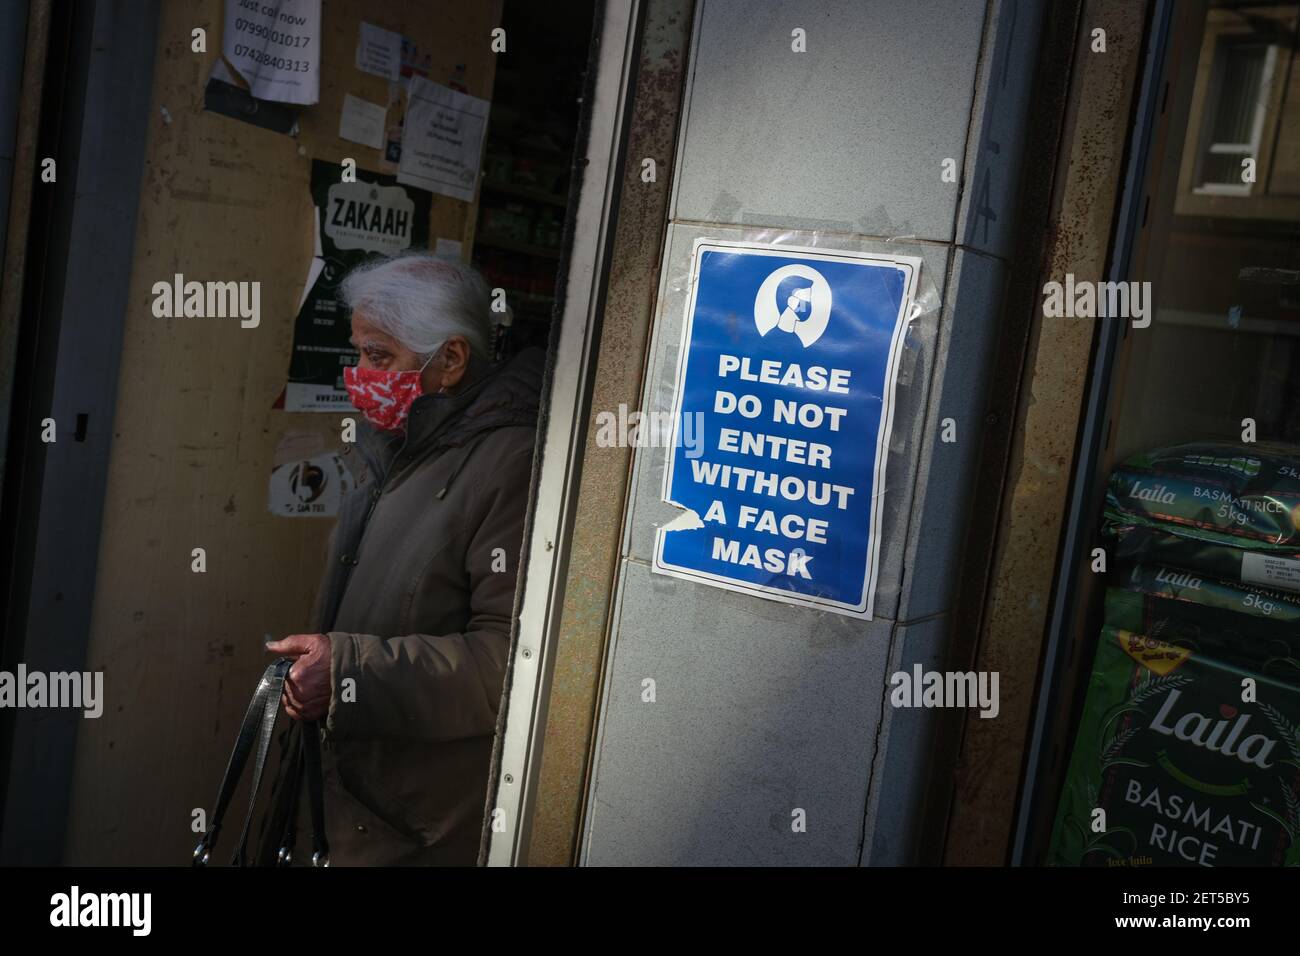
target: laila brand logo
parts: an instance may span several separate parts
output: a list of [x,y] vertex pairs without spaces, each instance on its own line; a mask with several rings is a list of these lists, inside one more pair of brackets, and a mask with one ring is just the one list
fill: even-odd
[[1161,484],[1143,488],[1140,481],[1135,481],[1130,490],[1130,495],[1133,499],[1150,501],[1163,504],[1173,504],[1176,500],[1176,495],[1172,492],[1166,490],[1165,486]]
[[1236,720],[1222,719],[1214,721],[1209,717],[1192,710],[1180,716],[1172,726],[1166,723],[1173,713],[1182,691],[1174,689],[1169,692],[1149,728],[1158,733],[1175,738],[1226,756],[1234,756],[1243,763],[1252,764],[1266,770],[1273,766],[1266,760],[1277,742],[1262,734],[1252,734],[1242,739],[1251,715],[1234,713]]
[[1157,573],[1155,579],[1157,583],[1163,583],[1178,587],[1193,589],[1201,589],[1203,580],[1186,573],[1179,573],[1166,568],[1161,568]]

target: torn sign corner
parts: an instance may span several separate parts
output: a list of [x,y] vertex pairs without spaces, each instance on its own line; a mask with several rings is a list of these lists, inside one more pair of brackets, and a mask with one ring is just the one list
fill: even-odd
[[668,532],[699,529],[704,527],[704,523],[696,511],[672,501],[665,502],[679,509],[682,512],[658,529],[663,532]]

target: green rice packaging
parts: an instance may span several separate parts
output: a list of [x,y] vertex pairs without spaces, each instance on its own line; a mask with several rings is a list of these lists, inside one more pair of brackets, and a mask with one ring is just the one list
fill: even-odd
[[1287,548],[1258,549],[1254,541],[1238,538],[1221,541],[1200,540],[1157,526],[1126,524],[1109,521],[1103,526],[1103,538],[1114,559],[1122,564],[1134,561],[1197,572],[1200,577],[1209,576],[1223,581],[1300,595],[1300,551]]
[[[1114,524],[1152,527],[1204,542],[1231,545],[1265,553],[1300,553],[1300,447],[1260,444],[1194,443],[1150,451],[1131,457],[1113,471],[1107,489],[1106,518]],[[1294,569],[1300,587],[1300,565]]]
[[1111,586],[1106,590],[1104,624],[1113,629],[1148,635],[1241,668],[1252,673],[1258,672],[1284,683],[1300,685],[1300,630],[1293,621],[1256,614],[1246,614],[1212,604],[1165,597],[1146,591]]
[[1300,667],[1288,636],[1295,626],[1139,591],[1110,588],[1092,671],[1052,835],[1048,863],[1063,866],[1300,866]]
[[1256,619],[1289,623],[1300,622],[1300,593],[1268,589],[1232,581],[1224,581],[1200,571],[1142,562],[1119,565],[1116,578],[1124,589],[1173,600],[1231,611]]

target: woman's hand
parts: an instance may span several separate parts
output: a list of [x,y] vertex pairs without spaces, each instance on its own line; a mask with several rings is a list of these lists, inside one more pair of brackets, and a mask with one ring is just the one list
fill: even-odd
[[278,641],[265,644],[268,653],[295,659],[283,685],[283,696],[286,712],[293,719],[303,721],[317,721],[327,714],[331,697],[331,642],[325,634],[292,634]]

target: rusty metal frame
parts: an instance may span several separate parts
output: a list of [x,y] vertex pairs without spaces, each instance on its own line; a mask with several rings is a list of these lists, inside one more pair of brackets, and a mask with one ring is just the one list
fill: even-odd
[[[1090,663],[1079,654],[1096,633],[1095,627],[1078,628],[1083,605],[1097,608],[1094,580],[1088,569],[1090,548],[1094,545],[1106,467],[1104,457],[1115,408],[1114,375],[1127,324],[1123,317],[1104,316],[1099,319],[1098,343],[1093,360],[1075,468],[1075,479],[1062,540],[1060,566],[1051,603],[1051,618],[1045,640],[1042,673],[1028,737],[1017,819],[1010,857],[1014,864],[1034,863],[1044,845],[1062,769],[1059,754],[1066,716],[1072,709],[1079,678],[1071,666]],[[1129,275],[1145,217],[1143,198],[1149,194],[1148,169],[1165,77],[1165,57],[1173,11],[1172,0],[1155,0],[1126,163],[1125,177],[1106,278],[1114,282]]]
[[[606,4],[606,12],[631,10],[635,34],[627,50],[603,50],[603,70],[620,54],[628,56],[626,82],[633,95],[627,105],[622,153],[613,159],[622,178],[609,184],[608,195],[588,200],[602,203],[613,230],[605,287],[591,289],[592,312],[584,317],[590,357],[579,365],[572,355],[557,358],[556,380],[566,374],[591,394],[586,404],[578,403],[568,428],[568,460],[581,462],[580,480],[571,481],[563,506],[539,486],[524,595],[502,735],[489,817],[501,810],[496,829],[489,818],[486,862],[490,865],[568,865],[574,862],[586,785],[622,524],[630,477],[630,449],[596,447],[594,421],[600,410],[639,407],[670,192],[669,174],[675,141],[693,0],[642,0],[634,4]],[[557,534],[539,536],[542,510],[572,513]],[[566,554],[541,561],[555,570],[549,583],[533,579],[533,572],[552,545]],[[656,181],[643,180],[642,158],[655,159]],[[575,240],[572,269],[582,253]]]
[[[531,865],[569,865],[575,863],[591,760],[619,550],[631,477],[631,449],[597,447],[593,425],[597,412],[640,407],[671,188],[670,174],[677,135],[694,0],[647,0],[621,189],[599,352],[594,369],[583,478],[573,525],[572,553],[556,640],[548,716],[543,734],[541,763],[528,845],[519,862]],[[656,183],[642,180],[642,159],[654,158],[659,174]]]
[[[631,476],[631,448],[597,448],[593,426],[597,412],[640,408],[672,185],[671,175],[683,95],[694,0],[645,0],[645,13],[614,242],[599,352],[594,368],[583,480],[573,524],[572,550],[555,647],[555,659],[530,838],[520,861],[532,865],[569,865],[575,863],[589,775],[619,553]],[[657,181],[644,181],[642,160],[655,159]]]
[[[959,630],[977,637],[966,653],[974,668],[1000,673],[1002,708],[998,721],[966,720],[954,776],[955,786],[947,814],[944,862],[951,865],[999,865],[1009,861],[1018,795],[1076,459],[1097,330],[1095,322],[1044,321],[1040,308],[1042,283],[1071,272],[1081,281],[1105,278],[1114,232],[1149,8],[1147,0],[1082,0],[1073,21],[1073,55],[1061,72],[1069,77],[1059,130],[1053,180],[1040,258],[1027,258],[1011,305],[1032,311],[1027,337],[1006,352],[1000,378],[1010,384],[995,400],[994,433],[988,434],[979,501],[999,501],[986,512],[997,517],[975,525],[971,541],[991,556],[987,571],[962,582],[958,606]],[[1092,29],[1106,30],[1106,53],[1092,53]]]

